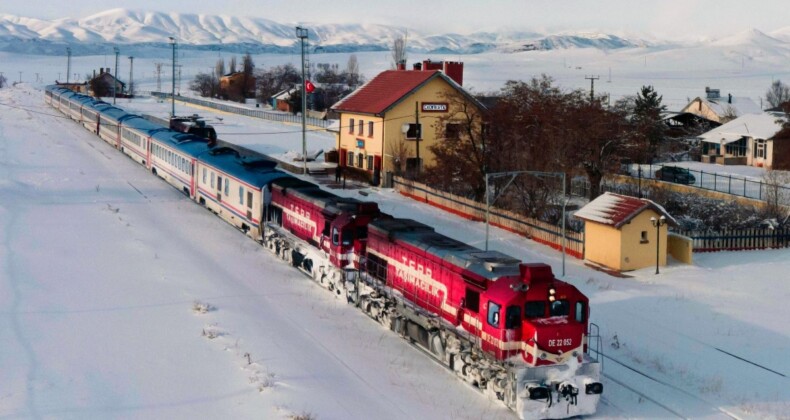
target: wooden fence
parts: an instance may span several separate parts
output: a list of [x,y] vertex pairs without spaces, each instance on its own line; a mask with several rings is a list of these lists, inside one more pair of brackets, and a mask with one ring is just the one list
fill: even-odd
[[[393,177],[393,187],[401,194],[471,220],[478,221],[485,221],[485,205],[477,202],[442,191],[399,177]],[[521,235],[558,250],[562,250],[562,228],[548,223],[497,208],[491,206],[490,217],[490,225],[498,227]],[[580,259],[584,258],[584,233],[566,230],[565,239],[566,254]]]
[[674,232],[692,239],[693,243],[693,252],[707,252],[785,248],[790,247],[790,229],[744,229],[742,230],[708,231],[698,232]]

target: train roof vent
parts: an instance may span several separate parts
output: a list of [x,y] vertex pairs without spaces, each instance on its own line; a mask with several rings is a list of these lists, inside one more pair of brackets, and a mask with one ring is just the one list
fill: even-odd
[[277,166],[277,162],[271,160],[256,158],[249,158],[245,157],[240,159],[242,165],[247,168],[256,168],[263,169],[274,168]]
[[504,270],[518,272],[518,269],[520,261],[507,255],[493,251],[489,251],[485,252],[478,252],[470,254],[479,260],[480,260],[484,268],[488,271],[493,273],[496,272],[501,272]]
[[238,156],[239,152],[236,150],[232,148],[228,147],[217,147],[215,148],[211,149],[207,152],[211,155],[214,156],[222,155],[231,154]]

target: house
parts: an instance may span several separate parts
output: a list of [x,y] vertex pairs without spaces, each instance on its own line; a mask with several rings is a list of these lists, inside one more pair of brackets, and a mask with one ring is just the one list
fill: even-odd
[[766,112],[758,114],[746,114],[703,134],[699,136],[703,146],[702,155],[702,162],[713,163],[756,166],[770,168],[774,167],[775,146],[773,137],[781,131],[785,120],[775,114]]
[[667,128],[667,137],[673,139],[689,141],[695,143],[698,141],[698,135],[721,125],[720,123],[689,112],[684,112],[680,113],[667,113],[662,115],[662,119]]
[[[586,261],[618,271],[628,271],[657,265],[667,265],[668,226],[677,226],[677,222],[664,208],[650,200],[621,195],[608,192],[595,199],[575,213],[574,216],[585,221],[584,248]],[[663,220],[664,226],[654,226],[659,220]]]
[[236,98],[234,99],[253,97],[255,97],[256,81],[254,76],[245,74],[244,72],[233,72],[220,77],[220,89],[221,95],[225,98]]
[[705,98],[698,97],[693,100],[680,111],[682,113],[688,112],[718,123],[724,123],[739,116],[752,113],[762,113],[761,107],[751,99],[747,97],[734,97],[731,93],[725,97],[721,97],[720,90],[707,87],[705,89],[706,94]]
[[115,92],[116,97],[125,95],[125,83],[116,78],[113,74],[110,73],[111,68],[100,68],[98,76],[94,69],[94,76],[88,83],[91,95],[96,97],[105,96],[112,96],[113,92],[113,83],[115,86]]
[[79,83],[73,82],[60,82],[56,81],[56,86],[64,88],[71,90],[75,92],[84,94],[88,94],[88,83],[86,82]]
[[270,98],[272,108],[283,112],[294,113],[291,105],[291,96],[297,93],[297,87],[290,87],[279,92],[274,95]]
[[435,62],[427,60],[414,65],[412,70],[406,70],[405,62],[398,65],[398,69],[384,71],[332,106],[332,110],[338,114],[341,127],[337,137],[337,148],[340,153],[339,165],[368,174],[376,185],[382,172],[418,171],[435,163],[430,147],[450,135],[456,135],[458,126],[451,122],[460,116],[460,106],[458,101],[448,101],[449,98],[457,98],[480,112],[486,108],[463,88],[463,62]]

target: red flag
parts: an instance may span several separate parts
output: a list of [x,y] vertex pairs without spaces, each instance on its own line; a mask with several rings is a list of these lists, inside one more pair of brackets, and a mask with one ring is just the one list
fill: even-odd
[[307,93],[311,93],[314,92],[315,88],[315,86],[311,81],[307,80],[305,82],[305,89]]

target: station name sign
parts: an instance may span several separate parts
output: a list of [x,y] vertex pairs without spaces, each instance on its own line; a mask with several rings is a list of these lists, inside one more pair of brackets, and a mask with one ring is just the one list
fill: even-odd
[[448,103],[441,103],[423,102],[421,108],[423,112],[447,112],[448,108]]

